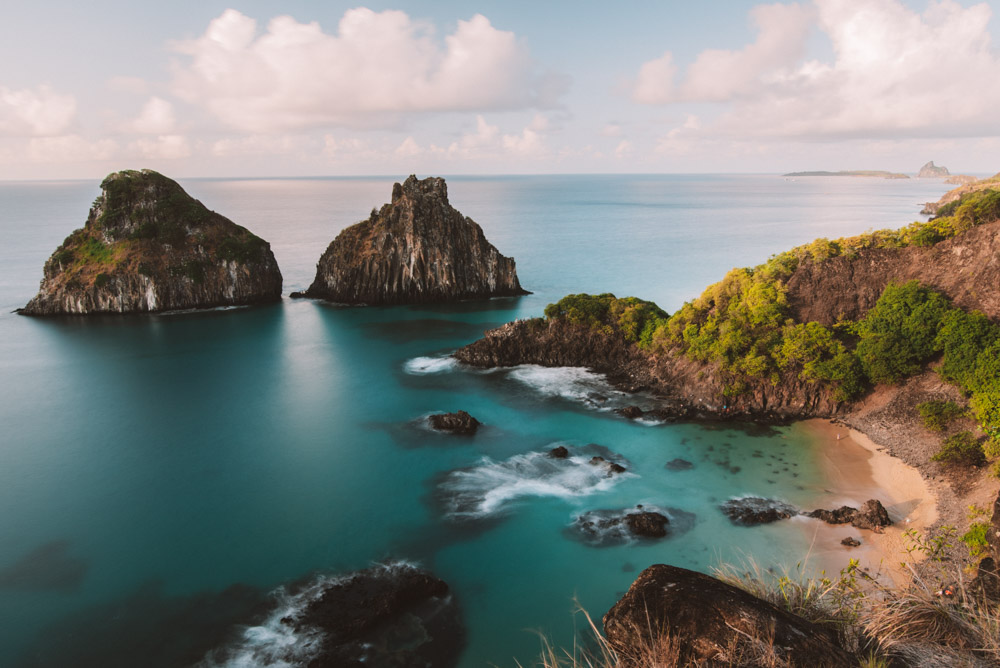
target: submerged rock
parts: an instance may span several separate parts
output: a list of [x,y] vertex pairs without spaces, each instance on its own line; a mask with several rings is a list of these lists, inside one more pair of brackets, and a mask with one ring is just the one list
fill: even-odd
[[646,507],[639,505],[635,507],[617,510],[593,510],[582,513],[575,518],[571,527],[574,537],[591,546],[599,547],[626,544],[636,539],[647,540],[654,540],[684,532],[693,527],[695,518],[693,514],[677,509],[665,509],[652,506]]
[[798,513],[796,509],[790,505],[779,500],[750,496],[749,497],[733,498],[721,504],[720,509],[735,524],[745,526],[751,526],[768,523],[789,518]]
[[305,292],[291,295],[319,298],[350,304],[404,304],[449,302],[466,299],[529,294],[520,286],[513,259],[503,256],[485,237],[479,225],[449,205],[445,179],[432,177],[421,180],[411,176],[402,183],[393,185],[392,202],[372,211],[370,218],[345,229],[333,240],[320,259],[314,281]]
[[682,458],[676,458],[666,463],[665,467],[669,470],[674,471],[682,471],[691,469],[694,465],[693,463]]
[[471,435],[475,434],[481,424],[478,420],[465,411],[461,410],[453,413],[439,414],[431,415],[428,419],[432,428],[439,431],[446,431],[463,435]]
[[39,292],[19,313],[37,315],[154,312],[280,301],[282,277],[268,243],[190,197],[176,182],[152,170],[114,172],[101,183],[102,193],[94,202],[84,227],[71,233],[46,262]]
[[673,566],[660,564],[649,567],[641,573],[624,596],[603,617],[605,637],[625,666],[646,665],[642,656],[643,648],[655,647],[660,634],[667,632],[672,636],[679,655],[677,665],[755,665],[752,654],[741,654],[758,644],[776,652],[780,661],[799,666],[846,666],[857,664],[837,643],[831,632],[737,588],[703,574]]

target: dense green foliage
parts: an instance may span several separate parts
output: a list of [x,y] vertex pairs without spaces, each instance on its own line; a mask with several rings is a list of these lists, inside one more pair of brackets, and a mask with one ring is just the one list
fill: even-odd
[[[94,224],[115,239],[129,238],[143,240],[154,240],[177,245],[186,240],[188,228],[204,222],[212,215],[200,202],[188,196],[177,183],[155,172],[127,170],[110,175],[102,182],[103,196],[94,202],[102,210]],[[156,202],[155,208],[145,204]]]
[[986,459],[982,446],[973,433],[964,431],[946,438],[940,451],[932,456],[932,460],[946,463],[970,465],[982,465]]
[[965,409],[951,401],[939,401],[935,400],[921,403],[916,406],[926,428],[931,431],[942,432],[955,419],[962,417],[965,413]]
[[584,324],[591,327],[605,329],[608,333],[619,331],[630,342],[647,349],[651,344],[653,332],[658,322],[664,321],[668,315],[654,303],[633,297],[619,299],[609,292],[600,295],[576,294],[569,295],[545,308],[545,316],[550,319],[560,318],[576,324]]
[[876,384],[893,384],[918,372],[925,362],[938,352],[936,340],[942,319],[950,307],[946,298],[921,286],[915,280],[902,285],[892,284],[888,285],[874,307],[859,324],[856,331],[859,337],[856,352],[869,379]]

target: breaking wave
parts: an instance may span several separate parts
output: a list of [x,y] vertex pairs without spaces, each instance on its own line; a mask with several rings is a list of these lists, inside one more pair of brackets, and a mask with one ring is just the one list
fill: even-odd
[[[611,472],[607,461],[592,463],[591,455],[573,454],[564,458],[552,457],[549,452],[529,452],[498,461],[485,456],[477,466],[451,471],[438,485],[438,494],[444,504],[446,517],[455,520],[482,519],[502,513],[516,500],[529,496],[573,498],[609,490],[621,480],[635,474]],[[608,457],[616,463],[625,460]]]
[[451,356],[442,356],[430,357],[426,356],[416,357],[405,362],[403,367],[405,372],[412,375],[423,375],[441,373],[453,370],[458,364],[458,360]]
[[520,365],[510,370],[509,377],[514,379],[546,397],[560,398],[585,404],[590,407],[605,410],[612,410],[623,405],[628,395],[611,387],[605,376],[580,367],[545,367],[537,365]]

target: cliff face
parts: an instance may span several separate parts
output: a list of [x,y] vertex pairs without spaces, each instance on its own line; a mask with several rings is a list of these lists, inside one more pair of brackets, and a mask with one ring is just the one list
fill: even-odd
[[329,246],[318,263],[316,277],[306,292],[292,295],[314,297],[349,304],[384,304],[429,303],[528,294],[520,287],[513,259],[503,256],[485,237],[480,226],[449,205],[444,178],[417,179],[411,175],[404,183],[394,185],[391,203],[384,205],[367,220],[343,230]]
[[190,197],[176,182],[151,170],[118,172],[108,176],[101,184],[102,194],[95,200],[84,227],[73,232],[46,262],[39,293],[19,312],[31,315],[151,312],[280,301],[282,278],[269,244]]
[[803,322],[815,321],[828,326],[840,319],[856,320],[872,307],[888,283],[915,280],[946,295],[958,306],[967,310],[978,309],[993,320],[1000,318],[1000,221],[975,227],[960,235],[928,247],[910,247],[894,249],[865,249],[852,258],[844,256],[830,258],[819,263],[811,260],[803,261],[787,283],[787,298],[796,320]]
[[654,392],[660,399],[659,417],[676,418],[708,418],[712,417],[745,418],[763,421],[782,421],[819,415],[830,416],[838,414],[842,408],[827,388],[802,380],[794,373],[784,374],[776,384],[767,379],[753,384],[737,397],[725,397],[727,379],[714,364],[697,362],[678,354],[650,354],[629,343],[620,334],[560,320],[533,319],[509,323],[485,333],[484,337],[458,350],[454,355],[461,362],[480,368],[534,364],[545,366],[580,366],[605,374],[617,388],[630,392],[645,390]]

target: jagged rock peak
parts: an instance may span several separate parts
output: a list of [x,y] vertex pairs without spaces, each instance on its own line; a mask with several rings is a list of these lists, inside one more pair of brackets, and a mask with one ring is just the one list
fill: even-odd
[[420,180],[415,175],[411,175],[401,184],[397,182],[393,186],[391,202],[394,204],[405,195],[411,198],[418,198],[422,196],[430,196],[439,197],[445,205],[449,206],[445,179],[438,177],[430,177]]
[[394,183],[391,202],[372,212],[368,219],[345,229],[332,241],[318,262],[316,277],[307,291],[291,295],[319,298],[341,303],[374,305],[383,304],[432,303],[527,294],[520,286],[513,258],[504,257],[486,238],[480,226],[449,205],[445,179],[437,177],[418,179],[413,174],[402,183]]
[[949,170],[943,166],[935,166],[934,161],[930,161],[922,166],[918,173],[918,178],[936,178],[949,176],[950,174]]
[[280,300],[282,277],[268,243],[189,196],[178,183],[152,170],[124,170],[110,175],[101,182],[101,194],[95,199],[83,228],[71,233],[46,262],[39,292],[20,312],[29,315],[40,315],[151,312],[248,304]]

